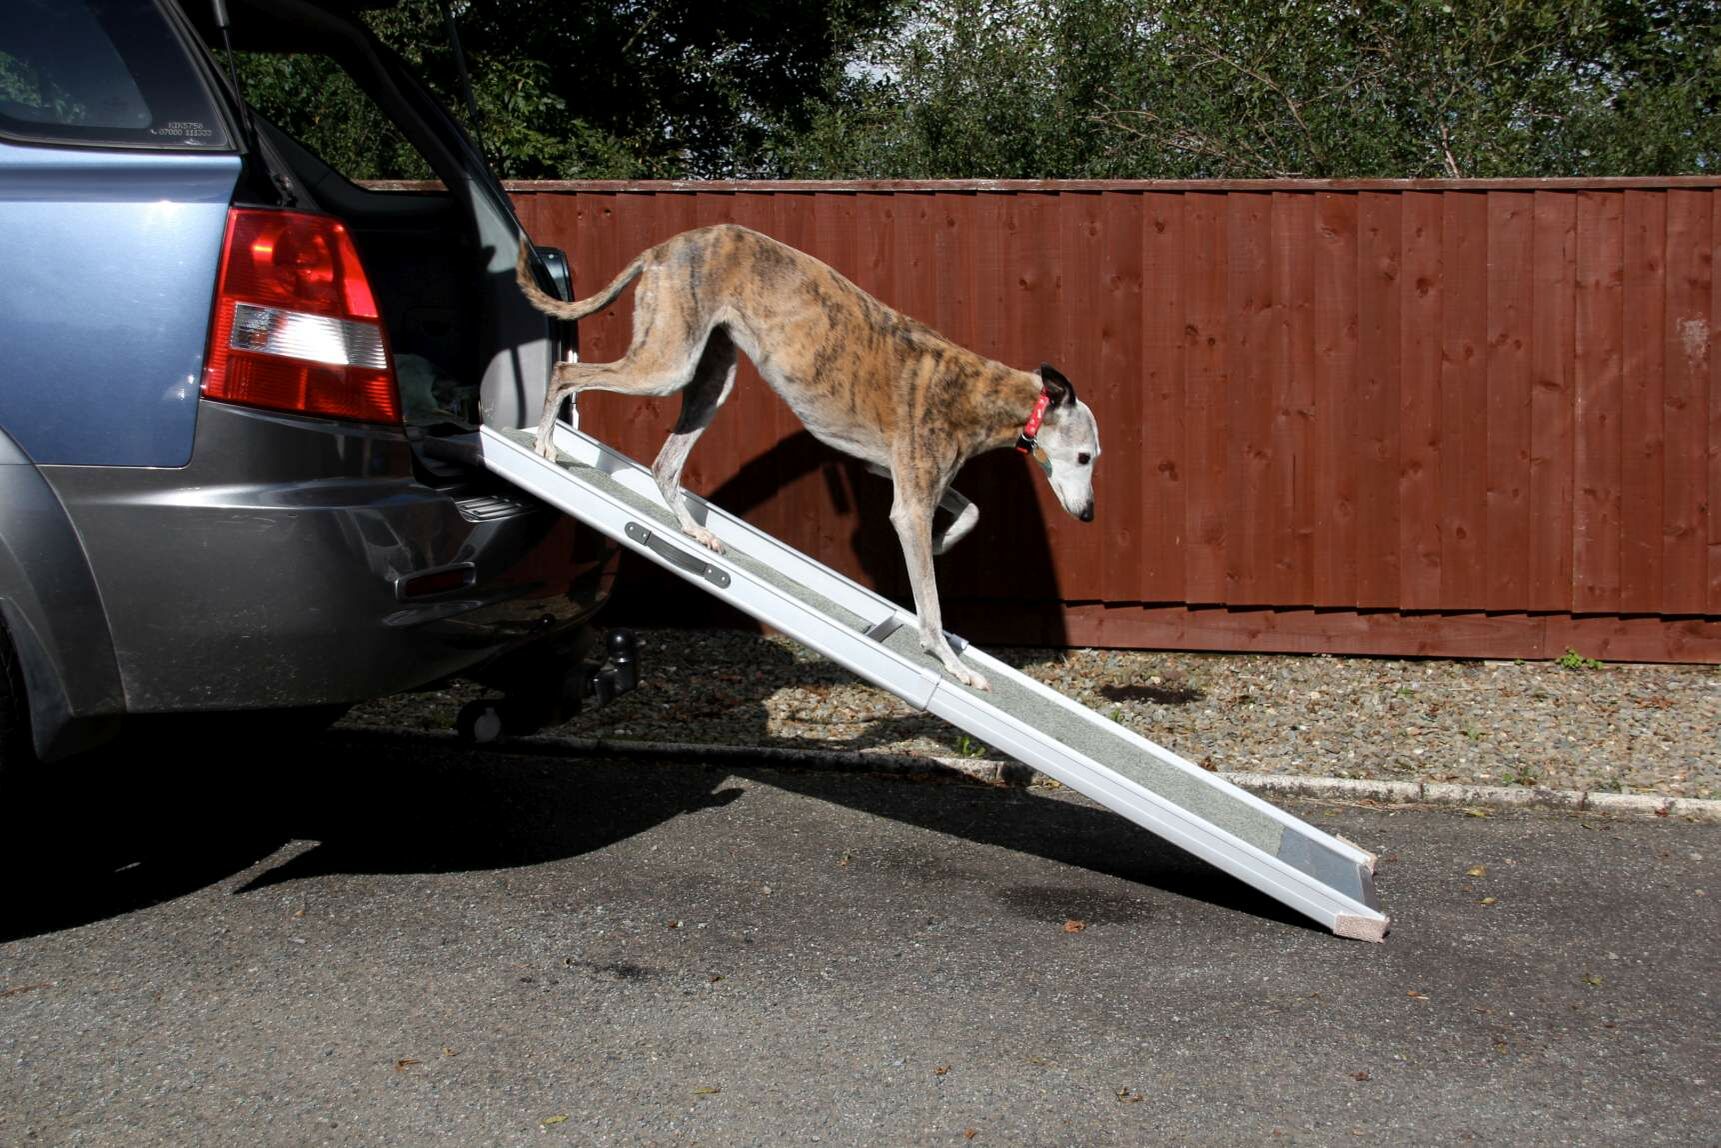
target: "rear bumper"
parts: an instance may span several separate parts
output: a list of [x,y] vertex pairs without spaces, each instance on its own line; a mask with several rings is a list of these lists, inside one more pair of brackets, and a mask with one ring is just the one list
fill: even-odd
[[[272,414],[203,402],[192,463],[181,469],[43,467],[80,536],[104,604],[127,713],[266,708],[354,702],[420,686],[465,671],[521,644],[555,637],[580,623],[602,603],[614,566],[611,546],[544,505],[475,474],[455,485],[428,486],[416,473],[411,448],[399,428],[369,428]],[[471,568],[469,585],[431,597],[403,600],[401,583],[414,575],[449,568]]]

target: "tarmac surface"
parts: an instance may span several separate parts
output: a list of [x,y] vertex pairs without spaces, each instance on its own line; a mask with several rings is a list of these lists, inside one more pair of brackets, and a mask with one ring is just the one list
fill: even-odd
[[820,772],[522,757],[334,734],[288,763],[241,753],[195,765],[62,777],[9,799],[7,907],[0,936],[0,1143],[309,1143],[976,1144],[1312,1143],[1715,1144],[1721,1141],[1721,829],[1710,823],[1543,812],[1388,809],[1297,802],[1292,811],[1381,854],[1377,887],[1395,926],[1383,946],[1340,940],[1068,791],[1006,789]]

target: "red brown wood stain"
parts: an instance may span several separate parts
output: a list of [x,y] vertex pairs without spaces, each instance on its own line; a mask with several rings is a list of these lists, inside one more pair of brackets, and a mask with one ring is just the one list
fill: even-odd
[[[1721,179],[1171,183],[521,183],[511,189],[534,238],[570,253],[577,296],[600,288],[639,250],[694,225],[733,219],[813,253],[889,304],[982,353],[1029,370],[1048,360],[1071,378],[1100,421],[1103,445],[1092,526],[1066,517],[1034,467],[1011,453],[979,459],[956,484],[982,508],[978,530],[939,565],[950,628],[980,641],[1394,655],[1556,657],[1568,647],[1609,660],[1721,661],[1721,293],[1713,258],[1721,227]],[[907,601],[885,482],[808,438],[785,407],[745,364],[734,395],[690,458],[687,482],[822,561]],[[674,420],[679,400],[582,399],[583,426],[648,462]],[[631,293],[580,326],[582,356],[596,362],[621,356],[631,333]]]

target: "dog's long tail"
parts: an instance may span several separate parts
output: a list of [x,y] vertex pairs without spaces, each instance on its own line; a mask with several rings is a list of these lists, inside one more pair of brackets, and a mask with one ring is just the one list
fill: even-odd
[[529,249],[526,241],[522,240],[517,258],[516,271],[517,283],[529,302],[537,309],[559,319],[576,320],[586,317],[609,305],[642,271],[647,253],[643,253],[632,262],[599,293],[582,300],[564,301],[555,298],[542,290],[536,283],[529,265]]

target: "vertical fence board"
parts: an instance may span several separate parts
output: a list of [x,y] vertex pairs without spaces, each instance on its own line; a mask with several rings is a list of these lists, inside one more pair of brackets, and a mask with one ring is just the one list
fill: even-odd
[[[1140,525],[1141,600],[1153,602],[1181,601],[1185,596],[1184,541],[1187,456],[1185,452],[1184,205],[1183,194],[1150,192],[1145,194],[1141,232],[1142,366],[1140,458],[1135,470],[1143,485]],[[1111,425],[1101,418],[1103,445]]]
[[1567,610],[1571,604],[1573,408],[1572,392],[1576,197],[1571,192],[1535,192],[1531,423],[1530,520],[1531,555],[1527,602],[1533,610]]
[[1442,603],[1441,484],[1444,461],[1442,457],[1443,247],[1443,194],[1413,192],[1403,195],[1401,318],[1400,425],[1401,462],[1399,492],[1400,607],[1412,610],[1437,609]]
[[1360,195],[1358,231],[1358,272],[1359,384],[1357,393],[1358,509],[1357,605],[1367,608],[1391,608],[1399,605],[1400,588],[1399,517],[1400,423],[1401,195],[1365,191]]
[[1223,194],[1193,193],[1186,199],[1184,273],[1187,286],[1185,384],[1188,471],[1186,544],[1186,597],[1192,604],[1219,603],[1226,601],[1225,565],[1226,533],[1225,509],[1227,428],[1226,417],[1226,198]]
[[1665,443],[1664,409],[1666,196],[1662,193],[1627,190],[1624,195],[1624,333],[1621,487],[1621,609],[1626,612],[1660,611],[1664,593],[1663,554]]
[[1482,610],[1487,604],[1488,436],[1488,196],[1475,193],[1451,193],[1443,196],[1442,245],[1441,488],[1441,606],[1447,610]]
[[[1107,247],[1113,239],[1105,233],[1101,195],[1096,191],[1056,197],[1058,243],[1056,309],[1048,316],[1046,352],[1041,358],[1051,362],[1075,384],[1078,396],[1086,393],[1097,399],[1093,386],[1117,386],[1101,369],[1105,342],[1117,334],[1107,323],[1106,292],[1102,279]],[[1105,528],[1082,523],[1070,517],[1052,497],[1044,502],[1053,528],[1048,532],[1063,571],[1059,587],[1066,599],[1105,600],[1108,594]],[[1080,327],[1064,318],[1072,313],[1086,317]]]
[[1358,198],[1355,194],[1316,192],[1315,306],[1314,313],[1316,366],[1312,485],[1316,509],[1313,605],[1331,607],[1356,605],[1358,466],[1355,446],[1358,337],[1356,308],[1358,295],[1357,256]]
[[1006,239],[1006,207],[1013,198],[1009,193],[980,192],[975,201],[973,222],[974,295],[976,311],[973,322],[974,339],[973,350],[990,358],[1020,366],[1027,366],[1010,358],[1011,348],[1008,343],[1008,321],[1005,302],[1015,270],[1008,259]]
[[1615,192],[1580,193],[1577,206],[1575,349],[1575,430],[1572,586],[1571,609],[1575,612],[1618,612],[1620,601],[1621,374],[1624,282],[1622,196]]
[[936,330],[964,347],[973,347],[973,329],[972,318],[974,314],[972,241],[973,193],[938,195],[933,199],[934,261],[938,276],[934,315],[929,320]]
[[1104,525],[1104,547],[1098,559],[1104,581],[1104,600],[1119,602],[1153,600],[1147,586],[1159,572],[1147,566],[1143,532],[1151,470],[1145,463],[1143,447],[1145,397],[1154,382],[1144,343],[1148,336],[1143,311],[1143,207],[1137,194],[1107,191],[1099,204],[1102,239],[1097,280],[1104,293],[1100,314],[1099,354],[1096,377],[1077,384],[1100,424],[1103,457],[1095,463],[1096,519]]
[[1282,563],[1288,571],[1279,584],[1277,602],[1312,603],[1316,510],[1311,471],[1313,458],[1313,419],[1315,408],[1315,351],[1313,241],[1315,229],[1315,201],[1313,195],[1280,193],[1274,196],[1274,237],[1275,311],[1281,348],[1274,431],[1275,482],[1283,487],[1288,518]]
[[1530,407],[1534,233],[1532,193],[1497,192],[1489,194],[1488,373],[1488,609],[1521,611],[1527,605],[1529,561]]
[[1707,550],[1709,337],[1708,326],[1711,303],[1712,216],[1709,193],[1672,189],[1667,194],[1665,403],[1664,542],[1664,612],[1682,614],[1701,613],[1707,604]]
[[1272,591],[1276,544],[1281,534],[1281,509],[1272,486],[1271,410],[1273,356],[1278,343],[1273,330],[1270,254],[1271,198],[1263,194],[1230,195],[1226,203],[1226,304],[1228,383],[1226,395],[1226,419],[1229,435],[1225,460],[1227,530],[1225,556],[1226,603],[1237,605],[1263,604],[1273,600]]
[[[1041,193],[1024,193],[1015,197],[1015,226],[1012,232],[1012,276],[1018,288],[1010,295],[1011,335],[1016,342],[1007,361],[1031,368],[1055,356],[1059,331],[1059,268],[1058,197]],[[1011,553],[1028,553],[1049,548],[1053,556],[1059,555],[1056,517],[1064,515],[1037,472],[1030,475],[1035,511],[1025,513],[1020,509],[1005,511],[1012,519],[1010,527],[1014,543]],[[1034,585],[1027,566],[1016,566],[1010,573],[1022,596],[1041,596],[1054,588]],[[1063,595],[1065,569],[1060,567],[1056,594]]]
[[1708,583],[1707,612],[1721,616],[1721,275],[1716,275],[1713,264],[1714,244],[1721,239],[1721,194],[1712,191],[1707,194],[1711,202],[1711,300],[1708,349],[1710,372],[1708,423]]

